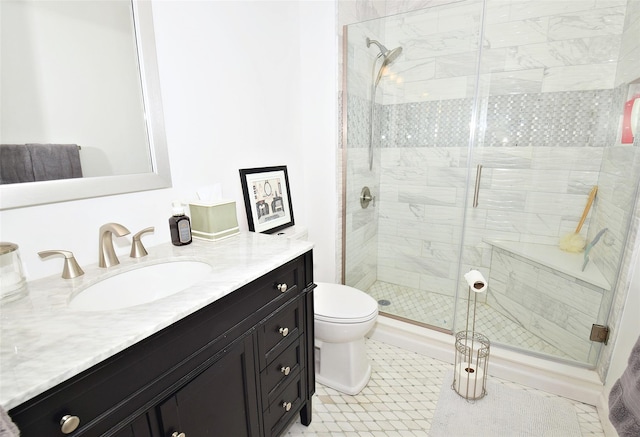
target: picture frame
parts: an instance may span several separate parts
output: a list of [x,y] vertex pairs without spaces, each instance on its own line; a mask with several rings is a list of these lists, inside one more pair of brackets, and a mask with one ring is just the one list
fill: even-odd
[[294,225],[294,219],[287,170],[287,166],[274,166],[258,168],[244,169],[239,170],[243,192],[249,230],[256,232],[270,234]]

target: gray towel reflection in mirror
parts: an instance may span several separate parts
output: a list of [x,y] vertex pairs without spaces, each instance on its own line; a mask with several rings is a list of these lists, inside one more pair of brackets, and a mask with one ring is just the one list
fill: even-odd
[[82,171],[78,144],[37,144],[33,143],[24,145],[10,144],[0,144],[0,183],[4,184],[74,178],[82,178]]

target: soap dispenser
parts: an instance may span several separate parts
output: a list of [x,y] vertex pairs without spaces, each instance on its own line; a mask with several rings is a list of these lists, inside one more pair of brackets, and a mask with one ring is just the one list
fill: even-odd
[[169,222],[172,244],[176,246],[180,246],[190,244],[192,241],[191,225],[189,217],[185,215],[183,205],[179,202],[173,202],[173,215],[169,218]]

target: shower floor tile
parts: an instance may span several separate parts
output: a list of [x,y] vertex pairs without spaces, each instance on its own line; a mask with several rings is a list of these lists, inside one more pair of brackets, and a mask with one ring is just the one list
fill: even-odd
[[[452,316],[453,318],[454,297],[379,281],[376,281],[367,292],[379,303],[379,311],[395,316],[454,331]],[[556,347],[550,344],[484,303],[478,303],[476,309],[476,322],[475,331],[484,334],[493,342],[525,349],[543,354],[570,360],[575,359]],[[455,331],[463,330],[467,315],[466,298],[459,306],[457,310],[457,325]]]
[[[283,435],[290,437],[306,436],[319,437],[328,437],[427,436],[430,428],[444,378],[451,369],[451,365],[425,356],[373,340],[366,339],[367,352],[372,364],[372,375],[369,383],[360,394],[353,396],[346,395],[316,383],[316,394],[313,400],[312,422],[309,427],[302,426],[298,419]],[[595,407],[582,403],[570,400],[576,411],[583,437],[604,437],[604,433]],[[536,392],[544,396],[555,397],[554,395],[493,377],[492,381],[509,385],[509,387]]]

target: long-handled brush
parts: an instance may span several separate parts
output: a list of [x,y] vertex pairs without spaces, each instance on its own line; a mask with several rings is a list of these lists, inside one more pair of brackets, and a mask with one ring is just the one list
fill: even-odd
[[577,253],[582,252],[585,247],[586,242],[584,238],[579,234],[582,227],[592,205],[598,189],[598,187],[594,185],[589,195],[587,202],[580,220],[574,233],[568,234],[562,237],[559,243],[560,250]]

